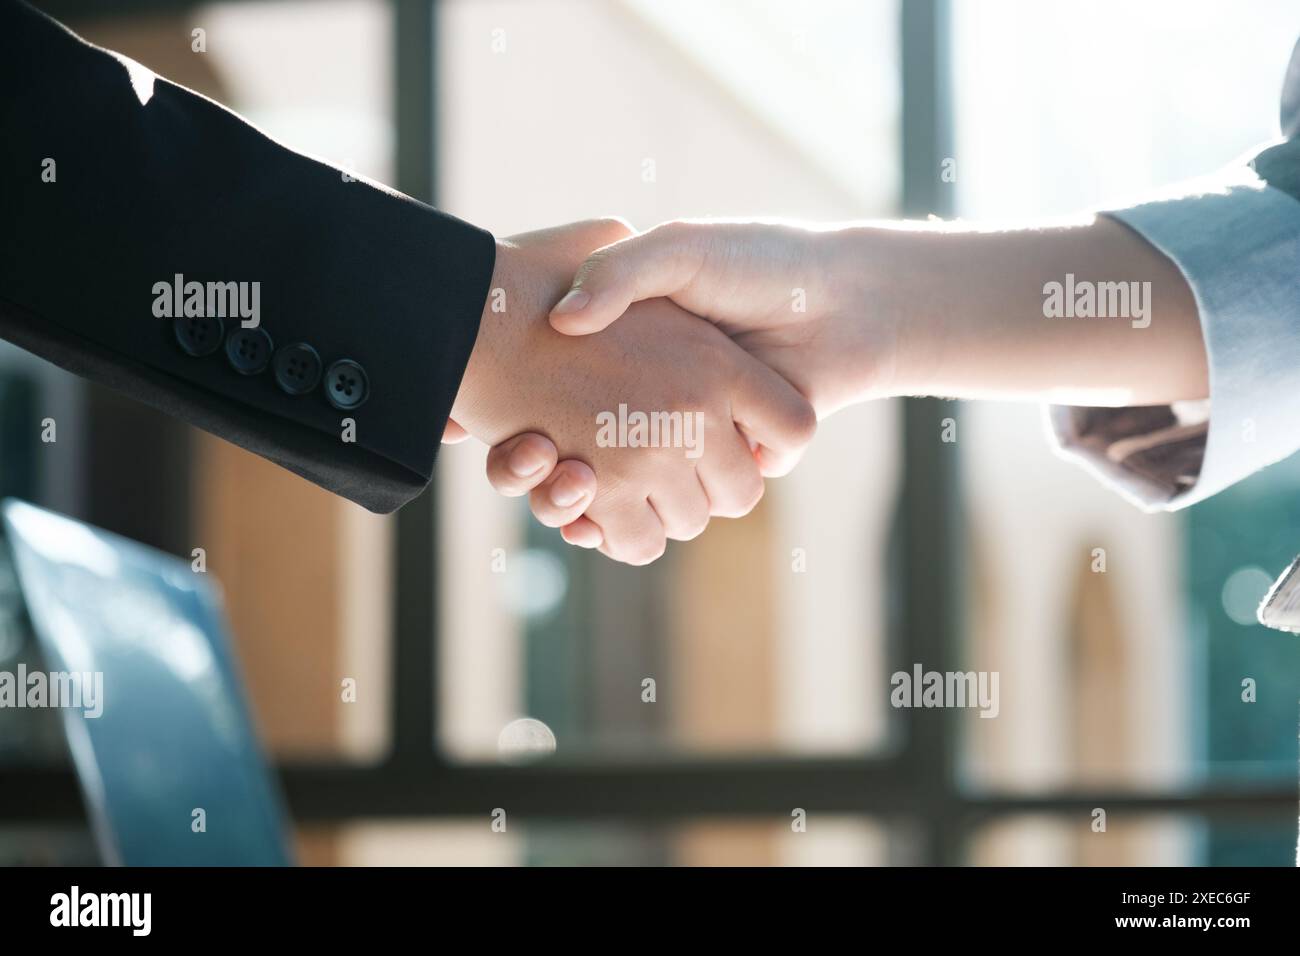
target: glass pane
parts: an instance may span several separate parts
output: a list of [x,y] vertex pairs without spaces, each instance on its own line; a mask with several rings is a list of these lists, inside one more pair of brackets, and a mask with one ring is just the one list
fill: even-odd
[[[1295,780],[1296,695],[1300,666],[1295,640],[1253,624],[1253,612],[1266,584],[1300,548],[1300,515],[1293,504],[1300,466],[1287,463],[1182,514],[1144,515],[1080,469],[1055,458],[1047,446],[1041,408],[980,403],[966,407],[961,441],[969,537],[967,638],[971,666],[1001,672],[999,719],[964,721],[966,766],[974,781],[1000,787],[1040,789],[1109,783],[1151,788],[1227,775]],[[1233,4],[1176,2],[1076,4],[1059,0],[990,4],[958,0],[954,21],[959,212],[966,217],[1010,221],[1124,204],[1121,197],[1210,172],[1277,135],[1280,82],[1300,28],[1300,8],[1282,0],[1263,0],[1244,18]],[[1243,699],[1246,678],[1256,681],[1254,703]]]
[[[742,522],[717,521],[696,541],[672,545],[664,560],[635,570],[565,546],[557,533],[532,524],[522,503],[498,499],[483,482],[484,449],[472,443],[444,450],[439,461],[441,594],[441,745],[462,758],[495,758],[503,729],[521,717],[543,722],[563,755],[640,751],[860,751],[880,744],[885,728],[881,650],[884,612],[883,544],[896,490],[897,409],[882,402],[833,417],[795,475],[771,483],[759,509]],[[440,205],[501,235],[614,212],[641,228],[678,216],[759,215],[836,219],[889,214],[897,197],[897,2],[799,4],[736,2],[521,3],[453,0],[440,6]]]

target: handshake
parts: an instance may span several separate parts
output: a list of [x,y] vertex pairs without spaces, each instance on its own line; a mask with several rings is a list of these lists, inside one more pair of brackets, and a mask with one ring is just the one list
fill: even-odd
[[[586,222],[500,241],[491,289],[444,441],[473,435],[494,446],[488,458],[488,480],[507,496],[530,493],[533,513],[575,545],[597,548],[618,561],[643,565],[662,555],[667,539],[688,540],[703,531],[711,516],[742,517],[760,501],[764,477],[787,473],[813,438],[818,420],[849,404],[873,398],[920,395],[1100,406],[1162,405],[1208,397],[1207,359],[1195,301],[1176,267],[1140,236],[1106,216],[1001,231],[934,222],[801,227],[774,223],[671,222],[638,235],[616,219]],[[1065,322],[1050,318],[1043,296],[1061,278],[1146,283],[1157,322]]]
[[688,540],[702,533],[712,516],[741,517],[754,508],[764,492],[764,478],[791,470],[816,431],[817,418],[854,399],[891,390],[872,355],[894,354],[875,329],[874,341],[849,341],[846,302],[826,283],[832,268],[817,232],[764,224],[668,223],[639,236],[619,220],[596,220],[499,240],[497,260],[477,339],[452,410],[444,442],[472,435],[492,445],[487,471],[494,488],[510,497],[529,493],[533,513],[545,525],[562,528],[565,540],[631,564],[647,564],[662,555],[668,539]]

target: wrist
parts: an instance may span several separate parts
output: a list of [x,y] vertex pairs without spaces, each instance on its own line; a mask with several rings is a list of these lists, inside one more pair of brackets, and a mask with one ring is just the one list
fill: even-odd
[[827,340],[838,346],[824,358],[839,372],[825,372],[836,379],[834,391],[855,401],[926,393],[935,373],[937,326],[940,314],[931,308],[932,283],[937,280],[929,268],[922,234],[885,226],[861,225],[817,234],[818,256],[835,298],[827,314]]
[[897,226],[866,226],[859,230],[856,250],[864,275],[856,302],[860,324],[879,327],[867,348],[887,347],[891,358],[887,372],[880,372],[886,396],[924,396],[942,393],[949,365],[966,347],[961,340],[966,330],[959,307],[963,297],[954,292],[963,281],[954,236],[939,225],[910,223]]
[[491,414],[493,383],[501,381],[499,365],[502,359],[502,340],[510,313],[512,287],[516,285],[519,268],[517,248],[497,239],[494,269],[480,319],[477,335],[459,385],[450,416],[477,437],[482,437],[483,428]]

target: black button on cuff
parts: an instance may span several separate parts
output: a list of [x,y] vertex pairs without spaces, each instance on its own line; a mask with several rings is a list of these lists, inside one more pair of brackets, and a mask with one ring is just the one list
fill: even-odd
[[368,397],[368,380],[363,367],[351,359],[343,359],[333,363],[326,371],[324,377],[324,387],[327,399],[336,408],[342,410],[352,410],[363,404]]
[[270,363],[273,351],[273,342],[268,332],[259,326],[255,328],[234,328],[226,339],[225,348],[227,357],[232,367],[242,375],[255,375],[265,370]]
[[313,347],[305,343],[295,343],[284,347],[276,352],[273,361],[273,372],[276,383],[284,392],[293,395],[305,394],[313,390],[318,384],[321,378],[323,365],[319,355]]
[[176,339],[182,350],[194,357],[206,356],[216,351],[221,345],[223,330],[223,324],[220,318],[204,316],[181,316],[174,319],[173,328]]

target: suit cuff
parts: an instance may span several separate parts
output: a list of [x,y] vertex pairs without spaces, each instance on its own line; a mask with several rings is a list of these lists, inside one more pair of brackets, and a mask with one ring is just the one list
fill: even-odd
[[1194,294],[1207,353],[1210,401],[1146,408],[1049,407],[1046,420],[1057,449],[1146,510],[1173,510],[1195,503],[1300,449],[1300,268],[1300,202],[1264,181],[1251,167],[1240,167],[1211,178],[1184,183],[1155,200],[1107,214],[1134,230],[1176,264]]

